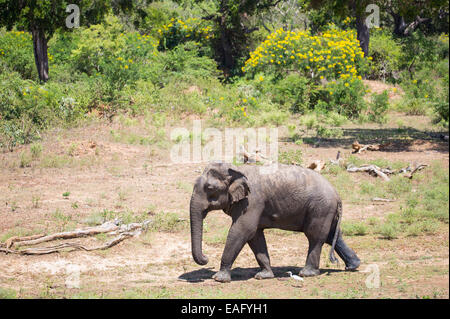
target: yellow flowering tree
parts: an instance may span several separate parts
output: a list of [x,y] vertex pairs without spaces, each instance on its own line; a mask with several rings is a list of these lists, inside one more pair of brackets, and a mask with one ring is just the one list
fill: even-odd
[[276,74],[284,74],[296,72],[317,82],[324,79],[329,81],[339,79],[346,81],[352,81],[356,79],[361,79],[360,72],[366,67],[367,62],[356,38],[356,33],[352,30],[345,31],[332,27],[320,35],[311,35],[309,31],[287,31],[280,29],[269,35],[263,43],[257,47],[255,51],[251,52],[250,57],[245,63],[242,71],[247,73],[266,72],[273,72]]

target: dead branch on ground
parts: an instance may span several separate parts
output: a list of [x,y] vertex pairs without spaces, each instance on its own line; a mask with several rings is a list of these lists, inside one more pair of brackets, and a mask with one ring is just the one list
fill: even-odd
[[349,164],[347,167],[347,171],[350,172],[368,172],[370,175],[375,176],[379,176],[385,180],[386,181],[390,181],[390,179],[385,172],[382,171],[378,166],[374,165],[368,165],[366,164],[359,167],[354,166],[353,164]]
[[313,162],[306,168],[308,168],[317,172],[319,172],[325,167],[326,163],[321,161],[322,160],[317,160]]
[[352,151],[353,155],[355,153],[359,154],[367,150],[370,151],[379,151],[390,145],[390,143],[384,144],[366,144],[368,145],[361,144],[357,141],[355,141],[352,145],[353,153]]
[[382,178],[386,181],[389,181],[390,179],[388,175],[396,175],[403,174],[402,176],[409,179],[412,179],[414,174],[418,171],[428,166],[427,164],[413,163],[407,167],[396,171],[389,168],[381,168],[375,165],[371,164],[365,164],[358,167],[350,163],[347,167],[347,172],[367,172],[371,175],[376,177],[378,176]]
[[[40,255],[63,251],[67,249],[88,251],[99,250],[103,250],[114,246],[128,238],[139,236],[142,232],[146,230],[151,222],[151,219],[140,223],[134,223],[121,225],[121,220],[115,220],[106,222],[99,226],[80,229],[73,231],[57,233],[49,235],[38,235],[23,237],[11,237],[4,243],[0,243],[0,252],[24,255]],[[116,236],[104,244],[93,247],[87,247],[75,242],[68,242],[46,247],[36,247],[20,249],[23,246],[32,246],[51,241],[86,237],[96,235],[102,233]]]
[[242,156],[244,164],[245,163],[257,163],[270,164],[271,162],[267,157],[262,154],[261,153],[259,149],[257,149],[252,153],[248,152],[243,145],[240,145],[240,154],[238,155]]

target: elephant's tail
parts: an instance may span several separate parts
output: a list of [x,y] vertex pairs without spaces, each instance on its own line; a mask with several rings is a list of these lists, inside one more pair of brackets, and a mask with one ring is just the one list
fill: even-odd
[[340,226],[342,215],[342,204],[341,200],[338,200],[336,215],[337,219],[337,222],[333,239],[329,255],[329,258],[332,263],[337,263],[338,261],[338,259],[336,258],[334,253],[335,247],[336,242],[339,235],[340,230]]

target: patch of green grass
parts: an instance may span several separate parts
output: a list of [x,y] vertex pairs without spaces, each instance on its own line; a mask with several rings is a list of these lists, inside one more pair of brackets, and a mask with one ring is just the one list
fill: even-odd
[[8,288],[4,288],[0,287],[0,299],[15,299],[17,298],[17,294],[15,290]]
[[368,232],[368,228],[366,224],[362,222],[343,222],[341,228],[342,230],[344,235],[353,236],[362,236],[367,234]]
[[76,155],[76,151],[78,147],[78,144],[73,142],[72,142],[68,148],[67,151],[67,155],[72,156],[72,157]]
[[179,218],[178,214],[171,212],[166,213],[164,212],[160,212],[153,216],[153,220],[151,224],[149,229],[153,231],[171,232],[175,232],[182,229],[187,225],[184,221]]
[[31,165],[32,160],[32,156],[27,152],[26,151],[22,151],[19,156],[19,167],[21,168],[30,167]]
[[399,233],[400,231],[400,227],[399,223],[392,221],[387,221],[382,224],[378,227],[377,232],[383,239],[393,239],[398,238]]
[[16,227],[9,230],[5,233],[3,233],[0,237],[0,242],[4,242],[8,239],[15,236],[19,237],[28,236],[32,234],[33,233],[31,230],[20,227]]
[[70,230],[74,228],[76,224],[72,219],[71,215],[66,214],[58,209],[52,213],[52,218],[58,223],[58,227],[59,231],[66,231]]
[[412,185],[411,180],[398,175],[394,176],[392,176],[390,181],[386,183],[387,187],[386,191],[390,194],[392,194],[392,196],[397,197],[404,194],[410,193],[412,189]]
[[43,156],[40,162],[40,166],[43,168],[61,168],[73,163],[73,159],[70,158],[66,155],[56,155],[50,154],[46,156]]
[[150,145],[155,144],[159,146],[164,147],[167,142],[166,132],[164,128],[157,128],[153,129],[150,129],[143,134],[134,132],[130,132],[129,130],[111,130],[110,133],[112,138],[114,142],[119,143],[129,144],[136,145]]
[[31,156],[33,160],[36,160],[40,158],[42,154],[43,148],[41,144],[39,143],[35,143],[30,146],[30,148]]
[[406,228],[406,234],[409,236],[418,236],[424,234],[432,234],[436,233],[439,227],[439,226],[438,222],[431,220],[425,220],[419,222],[413,223]]
[[338,138],[343,136],[343,130],[339,128],[328,128],[324,126],[320,125],[319,124],[316,128],[316,134],[318,137],[327,138]]
[[205,235],[205,241],[206,243],[211,245],[224,244],[226,243],[226,241],[228,234],[229,231],[228,228],[223,228],[221,229],[216,231],[212,233],[208,231]]
[[280,163],[285,164],[292,164],[301,165],[303,161],[303,154],[300,148],[295,150],[290,150],[283,152],[280,154],[278,159]]

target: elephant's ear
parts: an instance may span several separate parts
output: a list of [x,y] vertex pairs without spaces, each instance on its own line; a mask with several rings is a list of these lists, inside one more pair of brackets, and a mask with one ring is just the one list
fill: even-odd
[[229,172],[232,178],[231,179],[231,183],[228,191],[231,198],[231,204],[238,202],[247,197],[250,192],[249,186],[248,185],[248,181],[245,175],[240,172],[233,169],[229,169]]

